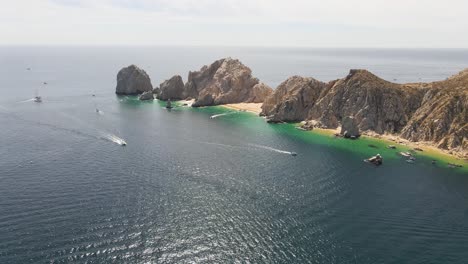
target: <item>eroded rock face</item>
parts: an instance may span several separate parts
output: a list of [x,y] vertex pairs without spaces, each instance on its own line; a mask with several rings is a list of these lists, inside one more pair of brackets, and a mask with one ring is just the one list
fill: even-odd
[[342,135],[346,138],[356,138],[360,136],[360,134],[358,126],[354,117],[350,116],[347,116],[342,119],[341,124],[342,125],[340,133]]
[[162,100],[166,100],[170,99],[173,100],[178,100],[185,99],[184,94],[184,84],[181,76],[177,75],[176,75],[171,78],[167,80],[160,84],[160,91],[158,97],[158,99]]
[[319,97],[322,91],[326,88],[327,84],[323,83],[312,78],[294,76],[289,78],[278,86],[272,95],[267,98],[262,106],[262,111],[261,115],[266,116],[270,122],[276,122],[285,121],[289,122],[305,120],[307,119],[309,110],[312,108]]
[[413,115],[406,126],[402,129],[401,136],[412,141],[428,141],[437,142],[438,147],[446,149],[458,149],[468,152],[468,69],[444,81],[430,83],[428,84],[419,84],[427,90],[424,96],[420,107]]
[[145,101],[146,100],[154,100],[153,92],[152,91],[148,91],[143,93],[139,96],[139,100]]
[[135,95],[140,94],[147,91],[152,91],[153,87],[150,79],[147,73],[143,70],[134,65],[131,65],[127,67],[120,70],[117,75],[117,79],[116,94],[123,95]]
[[339,126],[343,117],[349,116],[353,116],[358,127],[362,131],[370,130],[379,133],[389,132],[396,133],[404,127],[413,113],[417,110],[421,103],[423,91],[415,87],[397,84],[386,81],[365,70],[351,70],[349,74],[346,78],[336,81],[327,92],[323,94],[310,111],[308,115],[309,119],[319,120],[324,127],[331,128],[335,128]]
[[[411,141],[428,141],[437,143],[440,148],[453,149],[468,154],[468,69],[444,81],[429,83],[396,84],[384,80],[365,70],[351,70],[347,77],[326,84],[316,81],[311,85],[311,79],[297,76],[291,77],[280,85],[270,97],[266,99],[262,108],[262,115],[268,116],[273,122],[290,121],[307,121],[303,127],[309,129],[314,127],[331,128],[343,127],[342,133],[348,132],[349,136],[358,134],[362,131],[372,131],[380,134],[387,133],[396,134]],[[348,116],[354,117],[351,121]]]
[[210,65],[202,67],[199,71],[189,73],[188,81],[185,85],[184,90],[184,98],[195,98],[194,106],[204,106],[225,104],[247,102],[263,102],[267,96],[272,93],[272,89],[264,84],[261,84],[257,78],[252,77],[250,68],[247,67],[238,60],[229,58],[216,61]]

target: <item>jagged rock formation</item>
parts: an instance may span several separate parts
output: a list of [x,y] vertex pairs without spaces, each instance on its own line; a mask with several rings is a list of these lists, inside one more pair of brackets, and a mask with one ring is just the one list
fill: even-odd
[[361,131],[371,131],[381,134],[388,133],[395,134],[412,141],[426,141],[435,142],[440,148],[460,149],[468,153],[468,69],[444,81],[429,83],[397,84],[386,81],[365,70],[351,70],[348,76],[342,79],[324,83],[308,78],[294,76],[282,83],[264,103],[261,115],[266,116],[275,122],[288,121],[307,121],[304,126],[309,129],[313,126],[325,128],[336,128],[340,126],[346,127],[342,132],[349,131],[347,116],[353,116],[352,126]]
[[230,58],[225,58],[216,61],[210,65],[202,67],[199,71],[189,72],[187,83],[184,85],[181,77],[177,75],[166,81],[160,84],[159,91],[157,98],[161,100],[166,100],[171,99],[175,100],[190,99],[196,99],[192,105],[193,107],[238,103],[262,103],[268,96],[272,94],[273,90],[265,84],[259,82],[257,78],[252,77],[250,68],[242,64],[239,60]]
[[246,102],[261,102],[272,93],[272,89],[264,84],[261,84],[257,78],[252,77],[251,70],[236,59],[227,58],[216,61],[210,65],[202,67],[199,71],[189,73],[188,80],[184,88],[183,98],[194,98],[195,100],[192,107]]
[[341,124],[342,125],[340,133],[342,135],[346,138],[356,138],[360,136],[360,132],[355,118],[351,116],[347,116],[342,119]]
[[291,122],[305,120],[307,119],[309,110],[311,109],[320,95],[327,85],[324,83],[311,78],[307,78],[298,76],[294,76],[287,79],[287,80],[280,84],[271,96],[267,98],[262,106],[262,111],[261,115],[267,116],[268,122],[280,122],[284,121]]
[[365,70],[351,70],[348,76],[333,83],[327,91],[325,92],[308,113],[308,119],[312,119],[319,120],[324,127],[338,127],[342,118],[346,116],[354,116],[357,124],[361,131],[371,130],[381,134],[385,132],[396,133],[401,130],[408,121],[414,111],[419,107],[423,95],[423,91],[413,86],[397,84],[386,81]]
[[139,100],[145,101],[146,100],[154,100],[153,92],[151,91],[147,91],[143,93],[139,96]]
[[185,99],[184,94],[184,84],[181,76],[177,75],[176,75],[171,78],[167,80],[160,84],[160,88],[159,86],[160,91],[158,95],[158,99],[163,100],[167,100],[169,99],[174,100],[178,100]]
[[425,93],[421,103],[421,107],[415,112],[409,122],[402,130],[401,136],[412,141],[429,141],[436,142],[439,148],[450,149],[455,149],[468,151],[468,68],[458,74],[444,81],[435,82],[427,84],[420,84],[427,92]]
[[155,96],[156,94],[156,98],[160,93],[160,88],[159,87],[155,87],[152,92]]
[[147,73],[143,70],[134,65],[130,65],[130,66],[123,68],[119,71],[117,75],[117,79],[116,94],[123,95],[135,95],[140,94],[147,91],[152,91],[153,87],[150,79]]

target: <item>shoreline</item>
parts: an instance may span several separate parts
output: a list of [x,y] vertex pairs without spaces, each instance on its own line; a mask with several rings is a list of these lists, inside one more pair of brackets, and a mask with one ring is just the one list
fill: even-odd
[[[410,149],[420,148],[424,151],[417,151],[428,156],[443,157],[451,159],[463,164],[464,166],[468,166],[468,152],[455,151],[451,150],[446,150],[438,148],[431,142],[412,142],[406,139],[402,138],[397,135],[387,134],[383,134],[381,135],[371,131],[367,131],[362,133],[362,137],[381,141],[385,142],[389,145],[398,144],[396,145],[404,146]],[[236,104],[225,104],[220,106],[230,109],[235,110],[249,112],[257,115],[257,116],[261,113],[261,109],[262,103],[238,103]],[[314,128],[311,132],[327,135],[333,135],[339,132],[339,128],[333,129]]]
[[[466,153],[455,152],[438,148],[429,142],[412,142],[400,137],[396,135],[386,134],[381,135],[374,132],[363,132],[361,137],[387,143],[390,145],[403,146],[411,150],[418,148],[422,149],[424,151],[416,151],[419,153],[430,157],[439,158],[446,158],[457,162],[461,165],[468,166],[468,158]],[[333,129],[314,128],[313,130],[309,130],[304,132],[314,132],[319,134],[333,136],[337,133],[339,133],[339,128]]]

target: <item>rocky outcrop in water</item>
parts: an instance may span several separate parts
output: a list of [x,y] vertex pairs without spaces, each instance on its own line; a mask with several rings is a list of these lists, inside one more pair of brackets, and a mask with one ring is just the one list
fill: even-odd
[[139,100],[143,101],[150,100],[154,100],[153,92],[152,91],[148,91],[143,93],[139,96]]
[[157,97],[160,93],[160,89],[161,88],[157,87],[153,89],[152,93]]
[[216,61],[210,65],[202,67],[199,71],[189,72],[188,80],[184,88],[184,98],[195,98],[194,107],[235,103],[248,102],[262,102],[272,93],[272,89],[264,84],[261,84],[257,78],[252,77],[251,70],[238,60],[229,58]]
[[140,94],[147,91],[152,91],[153,87],[150,79],[147,73],[143,70],[134,65],[131,65],[127,67],[120,70],[117,75],[117,79],[116,94],[123,95],[135,95]]
[[198,71],[189,72],[187,83],[184,84],[181,77],[177,75],[166,81],[160,84],[158,96],[158,99],[163,100],[173,99],[174,100],[191,99],[195,100],[192,107],[239,103],[262,103],[268,96],[272,94],[273,90],[265,84],[258,81],[258,79],[253,77],[250,68],[242,64],[239,60],[230,58],[225,58],[216,61],[210,65],[204,66]]
[[184,84],[181,76],[177,75],[176,75],[171,78],[161,83],[159,88],[160,90],[158,97],[158,99],[162,100],[166,100],[165,101],[169,99],[174,100],[178,100],[185,99],[184,94]]
[[347,116],[343,118],[341,122],[341,129],[340,134],[346,138],[356,138],[360,136],[360,133],[359,128],[356,121],[354,117],[350,116]]
[[360,131],[372,131],[380,134],[389,133],[398,135],[411,141],[428,141],[436,143],[441,148],[460,150],[466,153],[468,148],[468,69],[444,81],[429,83],[396,84],[384,80],[365,70],[352,70],[345,78],[325,83],[308,78],[296,76],[290,78],[281,84],[270,97],[265,100],[261,115],[267,116],[273,122],[290,121],[307,121],[303,127],[310,130],[312,126],[324,128],[335,128],[342,126],[342,133],[348,132],[350,136],[360,134]]

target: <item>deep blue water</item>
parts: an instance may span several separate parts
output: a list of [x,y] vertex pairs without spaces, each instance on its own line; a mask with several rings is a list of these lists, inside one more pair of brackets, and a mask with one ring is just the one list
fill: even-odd
[[[247,113],[236,113],[210,120],[211,115],[227,111],[220,108],[178,108],[168,113],[160,102],[142,103],[131,97],[114,96],[116,72],[122,67],[134,63],[148,71],[155,85],[175,74],[181,74],[186,81],[187,73],[224,56],[236,57],[252,68],[254,75],[273,87],[293,74],[311,76],[321,80],[329,80],[345,76],[350,68],[366,68],[387,79],[399,82],[442,80],[468,66],[468,50],[331,50],[236,48],[144,47],[73,48],[1,47],[0,52],[0,246],[0,263],[148,263],[466,263],[468,256],[468,176],[465,172],[419,163],[409,166],[394,156],[378,169],[363,163],[364,154],[318,143],[321,139],[309,139],[287,125],[268,125],[262,119]],[[26,101],[34,95],[37,87],[44,98],[42,105]],[[112,136],[122,137],[129,145],[122,147],[112,141]],[[282,151],[293,151],[299,154],[296,158]],[[97,106],[103,114],[94,112]]]

